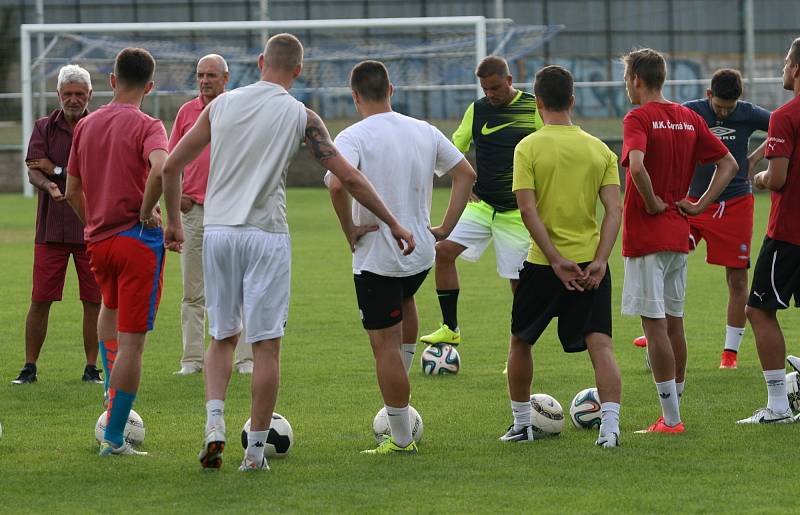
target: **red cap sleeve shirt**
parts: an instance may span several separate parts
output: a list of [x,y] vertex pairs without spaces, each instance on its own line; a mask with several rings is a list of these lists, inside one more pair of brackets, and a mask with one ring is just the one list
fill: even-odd
[[[208,179],[210,162],[210,145],[207,145],[196,159],[184,167],[182,190],[183,195],[189,196],[195,203],[203,204],[204,202]],[[200,96],[185,103],[179,110],[170,135],[169,144],[169,150],[172,151],[178,143],[194,125],[205,107]]]
[[86,240],[90,242],[100,241],[132,227],[139,221],[139,213],[149,169],[149,154],[155,150],[168,148],[167,136],[162,122],[143,113],[135,106],[124,104],[109,104],[102,107],[78,123],[75,130],[68,169],[69,174],[80,178],[85,198],[86,227],[85,232]]
[[800,245],[800,96],[795,98],[774,111],[770,119],[765,157],[769,159],[781,157],[789,159],[786,181],[782,189],[771,193],[771,207],[767,229],[767,236],[773,239],[790,243],[796,245]]
[[623,255],[627,257],[638,257],[660,252],[672,252],[689,253],[689,221],[677,211],[675,204],[686,196],[696,165],[716,162],[727,154],[728,150],[722,142],[711,133],[703,119],[691,110],[675,103],[650,102],[628,113],[623,120],[623,144],[621,163],[629,172],[629,153],[635,149],[644,152],[644,165],[650,177],[655,195],[659,196],[668,206],[666,211],[657,215],[647,215],[644,202],[628,172],[626,179],[626,187],[624,200]]
[[[38,190],[38,199],[35,240],[36,244],[56,243],[84,245],[84,227],[68,203],[54,201],[48,192]],[[26,160],[43,158],[47,158],[56,166],[67,167],[73,134],[72,129],[64,118],[62,110],[58,109],[49,116],[36,121],[28,145]],[[66,176],[62,174],[57,176],[48,176],[48,180],[57,184],[63,194],[66,189]]]

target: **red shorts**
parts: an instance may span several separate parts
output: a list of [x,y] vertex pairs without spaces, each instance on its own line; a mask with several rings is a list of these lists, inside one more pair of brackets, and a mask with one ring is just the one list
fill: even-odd
[[77,273],[80,299],[87,302],[100,303],[101,298],[100,289],[91,271],[90,264],[85,245],[79,244],[48,243],[44,244],[35,244],[34,252],[32,302],[42,302],[61,301],[70,254],[72,255]]
[[146,229],[140,223],[132,228],[114,235],[106,239],[87,244],[93,271],[102,291],[103,304],[109,309],[118,310],[117,317],[118,332],[143,333],[152,329],[161,294],[163,281],[164,247],[163,232],[160,228]]
[[701,215],[689,217],[690,227],[690,248],[694,249],[704,238],[707,243],[707,256],[706,261],[711,264],[740,269],[749,268],[750,264],[751,241],[753,232],[754,198],[752,193],[744,196],[713,204]]

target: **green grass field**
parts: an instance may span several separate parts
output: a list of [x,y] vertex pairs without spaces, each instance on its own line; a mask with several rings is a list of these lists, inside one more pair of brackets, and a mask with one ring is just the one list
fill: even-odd
[[[686,326],[690,350],[689,374],[682,406],[686,435],[637,435],[632,432],[648,425],[659,415],[658,399],[641,351],[629,342],[641,332],[637,318],[618,316],[623,264],[618,249],[613,256],[616,351],[623,377],[622,448],[610,451],[593,446],[595,434],[569,425],[559,437],[523,446],[497,442],[511,418],[503,370],[508,338],[511,300],[507,283],[496,276],[491,250],[479,264],[459,263],[462,287],[460,310],[462,372],[456,377],[424,377],[417,362],[411,374],[413,404],[424,418],[425,432],[418,457],[363,457],[358,451],[374,445],[370,421],[382,404],[376,383],[370,349],[356,310],[348,252],[324,189],[294,189],[289,192],[289,215],[294,247],[292,303],[282,359],[282,384],[277,409],[291,421],[297,439],[289,458],[272,461],[270,473],[244,475],[235,471],[243,454],[237,443],[238,429],[248,417],[249,377],[234,374],[225,411],[231,441],[222,471],[203,474],[195,457],[202,444],[205,415],[201,376],[175,377],[181,351],[179,307],[181,295],[179,256],[168,257],[161,308],[146,347],[143,380],[135,408],[143,416],[147,430],[145,458],[99,459],[92,427],[101,411],[101,387],[80,382],[83,358],[75,273],[70,269],[64,302],[53,305],[49,333],[39,364],[39,383],[22,387],[9,385],[23,363],[23,326],[29,304],[35,201],[16,196],[0,196],[0,258],[5,309],[0,310],[0,416],[5,433],[0,441],[0,513],[185,512],[444,512],[573,513],[772,512],[795,510],[797,481],[793,474],[800,434],[797,427],[738,427],[733,423],[766,402],[766,393],[749,328],[736,371],[717,370],[724,333],[726,296],[723,269],[704,264],[703,250],[690,257]],[[550,393],[566,407],[576,392],[594,383],[588,354],[565,355],[550,329],[537,345],[534,391]],[[434,328],[441,322],[431,277],[418,293],[422,331]],[[800,320],[794,309],[781,316],[790,351],[797,350]],[[768,196],[758,195],[754,245],[761,244],[769,206]],[[447,191],[434,193],[434,221],[446,207]]]

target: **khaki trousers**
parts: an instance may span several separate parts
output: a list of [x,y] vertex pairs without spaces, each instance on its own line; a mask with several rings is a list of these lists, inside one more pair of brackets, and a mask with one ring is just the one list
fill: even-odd
[[[202,260],[203,240],[203,218],[204,210],[202,204],[194,204],[190,211],[182,215],[185,239],[182,250],[181,258],[183,285],[183,296],[181,308],[183,353],[181,360],[181,366],[202,366],[205,352],[205,307],[204,284]],[[251,346],[241,342],[237,345],[234,361],[237,365],[246,361],[253,361]]]

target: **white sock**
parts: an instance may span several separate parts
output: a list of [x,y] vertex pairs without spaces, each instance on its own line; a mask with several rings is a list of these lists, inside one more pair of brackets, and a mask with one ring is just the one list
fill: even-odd
[[404,447],[408,446],[412,441],[410,413],[407,405],[401,408],[385,405],[386,410],[388,417],[392,438],[397,446]]
[[223,416],[224,416],[224,400],[208,400],[206,404],[207,416],[206,431],[215,426],[221,426],[224,431],[225,424]]
[[685,380],[682,382],[676,382],[676,390],[678,397],[678,401],[680,404],[685,387]]
[[776,370],[764,370],[763,373],[765,381],[767,385],[768,395],[768,406],[774,413],[779,414],[784,413],[790,409],[787,395],[787,391],[784,368]]
[[519,431],[524,427],[532,425],[532,407],[530,401],[517,402],[512,400],[511,402],[511,406],[514,419],[514,430]]
[[264,456],[264,450],[267,437],[269,430],[265,430],[263,431],[249,431],[247,438],[248,445],[246,451],[246,456],[252,463],[261,464]]
[[607,435],[611,433],[620,433],[619,426],[620,404],[613,402],[603,402],[601,404],[602,420],[600,430],[600,435]]
[[405,367],[407,374],[409,373],[412,365],[416,349],[416,343],[410,343],[408,344],[402,344],[402,356]]
[[724,349],[738,353],[745,331],[745,327],[739,328],[726,325],[726,338],[725,342]]
[[679,407],[679,403],[675,379],[655,384],[659,395],[664,421],[668,426],[675,426],[681,422]]

